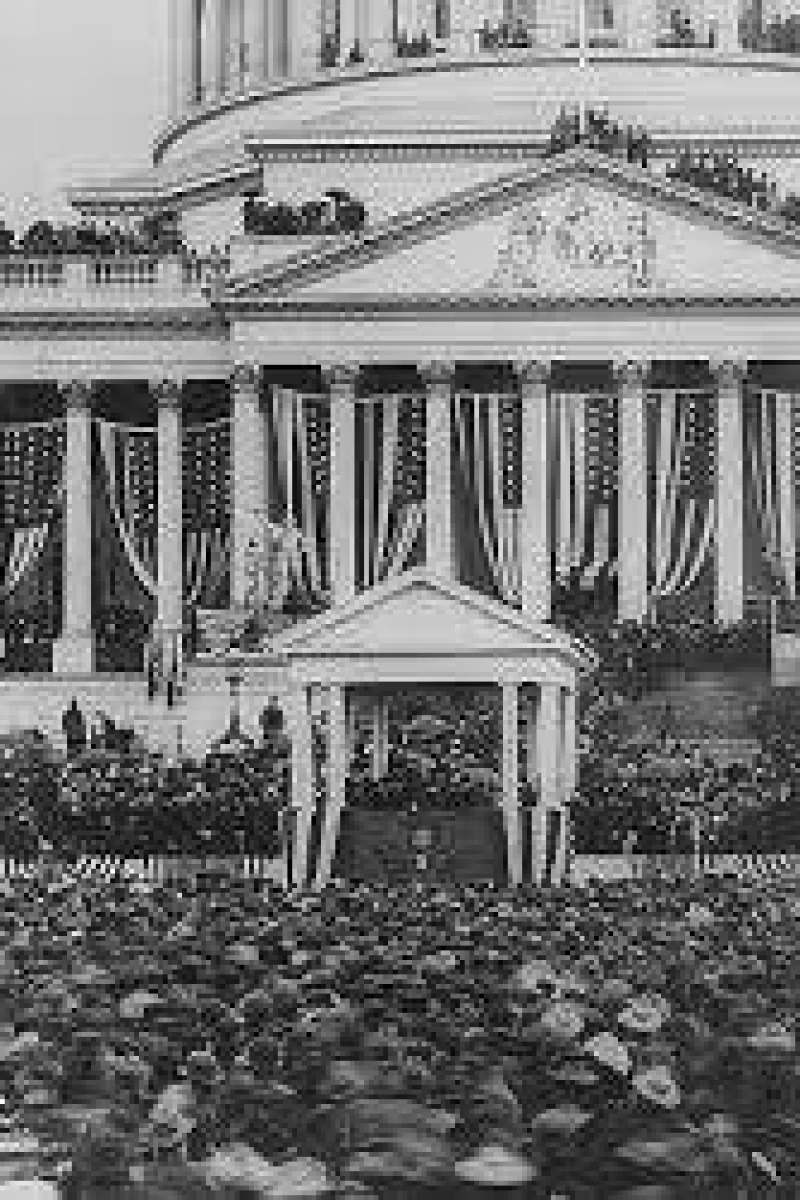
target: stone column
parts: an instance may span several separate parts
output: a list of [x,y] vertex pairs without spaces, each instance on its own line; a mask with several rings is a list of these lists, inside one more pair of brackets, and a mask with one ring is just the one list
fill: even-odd
[[522,612],[534,620],[543,622],[549,620],[551,615],[550,558],[548,547],[548,365],[541,363],[526,363],[516,365],[522,396],[522,536],[520,540]]
[[357,24],[359,15],[358,8],[358,0],[341,0],[340,9],[340,63],[347,64],[349,54],[357,37],[361,34]]
[[519,686],[515,683],[502,683],[502,769],[503,805],[507,845],[508,877],[512,886],[519,886],[522,881],[522,853],[519,804]]
[[377,66],[386,65],[394,60],[393,17],[393,7],[392,0],[372,0],[371,9],[368,16],[369,26],[369,50],[368,59],[370,63]]
[[223,18],[223,0],[207,0],[202,58],[202,70],[203,98],[205,102],[211,102],[218,98],[221,92],[224,74],[223,65],[225,22]]
[[266,5],[269,0],[246,0],[245,17],[245,41],[247,45],[248,79],[248,87],[254,88],[264,81],[266,74]]
[[292,848],[292,887],[297,890],[305,889],[308,877],[309,842],[315,801],[311,715],[309,705],[309,688],[301,684],[294,684],[289,697],[289,710],[291,745],[291,806],[293,815],[294,837]]
[[742,396],[741,390],[745,369],[743,364],[727,361],[711,365],[717,380],[717,431],[715,464],[716,550],[715,614],[718,620],[727,624],[738,622],[743,617],[744,593],[743,462]]
[[170,119],[174,120],[188,110],[195,98],[195,67],[196,57],[195,42],[197,30],[194,18],[194,0],[170,0],[169,21],[169,90],[168,102]]
[[453,580],[455,576],[455,549],[453,540],[452,481],[451,402],[454,365],[447,362],[427,363],[419,369],[427,385],[426,425],[426,564],[428,573],[445,580]]
[[625,363],[619,370],[619,538],[618,611],[620,619],[641,622],[647,614],[648,601],[647,554],[647,477],[644,366],[637,363]]
[[318,890],[325,886],[329,880],[337,846],[343,808],[345,803],[348,758],[345,688],[339,684],[329,687],[328,722],[328,758],[326,811],[320,846],[320,855],[314,887]]
[[260,406],[260,368],[254,364],[236,364],[232,379],[233,417],[232,441],[233,537],[232,572],[232,607],[240,612],[245,608],[248,590],[249,548],[252,542],[259,543],[265,504],[265,476],[263,430]]
[[388,769],[389,732],[388,725],[388,697],[382,695],[375,698],[372,702],[372,711],[371,715],[373,736],[372,743],[372,775],[373,781],[378,782],[384,777]]
[[355,420],[355,387],[358,370],[348,367],[332,367],[324,372],[328,382],[331,408],[331,433],[329,553],[330,566],[329,571],[331,598],[334,605],[347,603],[355,594],[356,587]]
[[93,673],[94,639],[92,624],[92,552],[91,439],[91,385],[80,380],[61,385],[66,407],[66,449],[64,465],[64,518],[62,592],[62,633],[53,646],[53,673],[59,675],[80,675]]
[[532,816],[532,878],[539,884],[543,881],[546,859],[547,812],[559,807],[558,784],[560,749],[559,711],[560,707],[559,688],[556,684],[541,684],[537,728],[537,757],[540,782],[540,796]]
[[538,734],[537,727],[538,696],[533,691],[526,703],[524,711],[524,727],[526,770],[526,782],[531,787],[536,787],[539,769],[538,764],[537,741]]
[[174,657],[177,662],[179,680],[181,675],[183,608],[183,547],[182,526],[183,512],[182,459],[181,382],[172,379],[154,381],[150,386],[158,405],[158,457],[157,510],[158,514],[157,569],[158,591],[156,627],[166,655],[165,670],[170,671]]
[[637,51],[648,51],[655,48],[655,42],[658,35],[657,22],[657,11],[656,0],[633,0],[626,14],[627,26],[625,32],[627,45],[630,50]]
[[564,689],[561,710],[561,742],[562,756],[561,773],[562,783],[561,806],[562,815],[561,834],[557,851],[554,874],[554,883],[559,884],[565,881],[568,869],[568,851],[570,810],[577,780],[577,713],[575,692],[569,689]]

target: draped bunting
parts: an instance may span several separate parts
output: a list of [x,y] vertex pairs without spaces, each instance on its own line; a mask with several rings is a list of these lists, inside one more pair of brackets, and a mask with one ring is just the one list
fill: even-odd
[[655,469],[651,474],[649,514],[651,557],[651,601],[687,593],[696,582],[708,558],[715,526],[713,398],[704,393],[665,391],[649,396],[648,414],[649,438],[653,453],[648,456]]
[[132,571],[147,595],[154,599],[157,593],[157,524],[156,501],[157,475],[157,430],[116,424],[100,419],[96,422],[102,461],[106,477],[107,493],[115,528]]
[[772,582],[786,587],[792,599],[795,593],[796,532],[794,460],[794,398],[788,393],[761,391],[749,395],[744,407],[744,431],[746,488],[758,531],[760,553]]
[[466,394],[457,396],[455,409],[459,464],[466,492],[475,508],[480,542],[494,586],[503,601],[512,605],[521,603],[521,562],[520,541],[521,519],[521,423],[519,403],[513,404],[517,397],[498,394]]
[[228,418],[199,425],[187,426],[183,433],[183,541],[185,604],[190,608],[224,607],[228,604],[231,542],[231,423]]
[[360,585],[365,588],[402,573],[408,566],[419,540],[424,522],[424,502],[420,496],[408,493],[409,472],[404,461],[412,448],[401,441],[401,414],[405,410],[407,426],[414,402],[413,397],[386,395],[366,399],[357,410],[357,442],[360,471],[357,491],[358,577]]
[[549,441],[553,501],[551,511],[556,581],[563,586],[575,583],[584,592],[595,589],[604,571],[611,576],[616,570],[616,538],[617,430],[618,419],[616,398],[594,393],[561,392],[552,394]]
[[326,590],[326,551],[328,492],[328,475],[322,464],[328,455],[329,432],[319,411],[319,399],[304,396],[289,389],[275,387],[267,404],[266,428],[267,450],[272,469],[267,471],[268,487],[267,507],[272,520],[284,530],[281,541],[284,564],[285,594],[280,599],[285,600],[291,587],[315,601],[322,600]]
[[66,426],[62,419],[46,423],[17,424],[0,428],[0,478],[2,482],[2,537],[0,541],[0,598],[5,601],[14,595],[22,582],[40,561],[54,524],[63,509],[63,480]]

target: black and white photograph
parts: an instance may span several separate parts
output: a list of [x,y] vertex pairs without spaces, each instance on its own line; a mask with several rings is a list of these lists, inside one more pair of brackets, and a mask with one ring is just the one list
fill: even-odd
[[5,4],[0,47],[0,1200],[800,1200],[800,596],[800,0],[29,0]]

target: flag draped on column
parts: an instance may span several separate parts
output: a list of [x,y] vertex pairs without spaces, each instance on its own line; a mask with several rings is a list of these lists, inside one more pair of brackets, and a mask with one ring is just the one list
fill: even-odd
[[189,608],[226,608],[229,602],[231,535],[230,503],[231,485],[231,422],[227,418],[199,425],[185,427],[183,433],[183,551],[184,557],[185,603]]
[[551,398],[550,446],[551,480],[551,523],[555,582],[565,588],[576,586],[583,592],[594,592],[604,576],[610,578],[617,570],[618,409],[616,397],[597,393],[555,392]]
[[419,446],[415,444],[415,397],[392,394],[369,398],[359,405],[356,421],[356,447],[360,473],[357,485],[357,532],[358,538],[357,579],[360,586],[366,588],[402,573],[410,564],[421,540],[424,523],[424,469],[421,480],[409,459],[418,455]]
[[580,564],[580,588],[585,591],[592,591],[605,573],[610,579],[616,573],[618,560],[618,509],[617,502],[619,469],[618,458],[618,397],[594,393],[581,397],[583,413],[585,486],[584,491],[584,519],[583,555]]
[[747,499],[756,524],[760,557],[772,585],[786,588],[789,596],[795,598],[796,523],[796,486],[794,470],[795,452],[794,399],[790,394],[770,391],[757,391],[748,395],[744,408],[745,486]]
[[281,527],[285,600],[293,589],[298,596],[319,603],[327,593],[326,541],[329,504],[329,473],[327,468],[330,440],[329,418],[319,397],[308,397],[289,389],[275,387],[267,402],[266,421],[266,454],[269,462],[267,506],[270,520]]
[[126,559],[140,585],[148,596],[155,599],[157,591],[157,522],[156,499],[157,477],[157,430],[112,423],[98,418],[96,425],[105,477],[106,491],[114,527],[124,551]]
[[0,599],[6,603],[15,596],[39,564],[56,522],[63,513],[63,479],[66,428],[63,419],[46,423],[17,424],[0,428],[0,474],[3,502],[0,538]]
[[474,509],[479,543],[495,592],[506,604],[521,604],[521,555],[520,551],[522,487],[521,406],[517,394],[494,393],[490,394],[461,394],[456,397],[456,426],[458,446],[458,461],[465,493]]
[[651,464],[649,505],[650,595],[652,601],[685,594],[695,585],[709,556],[713,543],[716,516],[714,486],[714,405],[710,396],[703,392],[664,390],[651,395],[648,407],[648,459]]

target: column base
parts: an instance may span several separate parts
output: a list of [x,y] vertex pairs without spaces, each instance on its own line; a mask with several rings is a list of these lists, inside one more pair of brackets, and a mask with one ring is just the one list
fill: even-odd
[[93,630],[86,633],[64,635],[53,643],[53,674],[61,676],[82,675],[91,675],[94,669],[95,643]]

